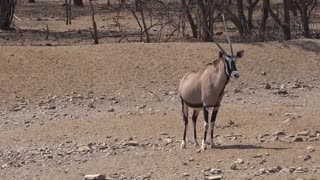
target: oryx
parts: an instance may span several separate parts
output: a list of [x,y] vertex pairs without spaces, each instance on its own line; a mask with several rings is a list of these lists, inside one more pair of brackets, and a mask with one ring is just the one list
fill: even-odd
[[186,148],[186,137],[188,122],[188,110],[189,108],[193,109],[193,113],[192,117],[194,134],[194,140],[195,146],[199,146],[197,139],[196,130],[196,123],[199,112],[203,110],[204,111],[205,127],[203,139],[202,144],[202,149],[206,149],[206,144],[208,144],[206,140],[209,124],[209,112],[212,107],[212,112],[210,125],[211,131],[211,139],[210,144],[213,148],[213,131],[215,122],[220,105],[222,99],[224,94],[224,90],[231,77],[238,78],[240,75],[236,67],[237,59],[243,57],[244,51],[239,51],[234,55],[232,47],[225,23],[224,16],[223,17],[224,23],[229,43],[231,49],[231,53],[229,54],[213,39],[215,43],[216,43],[220,50],[218,59],[206,65],[204,69],[200,72],[196,73],[188,73],[184,75],[180,82],[179,89],[179,94],[181,99],[182,107],[182,111],[184,123],[184,128],[183,139],[181,144],[181,148]]

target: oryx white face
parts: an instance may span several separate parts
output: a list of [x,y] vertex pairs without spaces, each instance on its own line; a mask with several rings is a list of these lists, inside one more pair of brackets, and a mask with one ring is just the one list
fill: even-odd
[[237,61],[237,60],[243,56],[244,52],[243,49],[242,51],[238,51],[235,56],[229,55],[224,55],[222,56],[225,61],[225,65],[226,73],[229,77],[235,78],[239,78],[240,76],[239,70],[238,72],[236,65]]

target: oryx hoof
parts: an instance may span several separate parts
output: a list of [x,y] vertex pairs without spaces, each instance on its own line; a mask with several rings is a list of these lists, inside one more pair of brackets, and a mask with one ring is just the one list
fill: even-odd
[[200,147],[198,142],[194,142],[194,147]]
[[184,140],[182,140],[181,145],[180,149],[181,148],[182,149],[186,149],[186,144]]
[[206,150],[207,149],[207,145],[204,143],[202,143],[201,150]]

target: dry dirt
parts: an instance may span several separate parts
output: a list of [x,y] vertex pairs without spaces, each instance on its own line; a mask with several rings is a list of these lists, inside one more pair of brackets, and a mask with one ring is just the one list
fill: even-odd
[[[101,45],[90,45],[92,41],[87,30],[90,26],[89,10],[75,9],[72,26],[64,26],[62,1],[40,1],[34,5],[26,4],[17,10],[17,14],[22,20],[15,23],[21,30],[14,32],[0,32],[0,110],[0,179],[78,180],[83,179],[86,174],[104,174],[110,179],[207,179],[221,176],[226,179],[320,179],[320,110],[320,40],[302,40],[285,42],[234,44],[234,49],[245,50],[244,58],[237,63],[241,78],[229,83],[218,116],[215,129],[215,148],[201,151],[193,147],[191,127],[189,127],[187,149],[181,150],[180,146],[183,130],[180,101],[177,92],[179,80],[186,72],[201,70],[207,63],[216,59],[218,50],[212,43],[167,43],[155,44],[133,43],[109,43],[119,41],[109,37],[113,32],[112,21],[101,12],[97,19],[102,35]],[[203,134],[203,116],[200,114],[198,122],[198,135],[200,139]],[[52,31],[48,40],[44,40],[46,23]],[[103,11],[105,7],[100,7],[99,11]]]
[[[211,176],[219,168],[224,179],[294,179],[298,177],[308,179],[318,179],[320,175],[319,135],[320,131],[319,111],[320,91],[320,76],[319,41],[307,40],[301,40],[282,43],[235,44],[235,49],[245,49],[245,57],[237,64],[241,74],[240,79],[229,83],[218,117],[215,135],[216,148],[199,152],[189,141],[185,150],[180,150],[180,144],[183,126],[177,89],[179,80],[186,72],[201,69],[207,63],[215,59],[217,50],[211,43],[125,44],[114,44],[56,47],[4,46],[0,47],[0,94],[1,100],[0,113],[0,145],[1,179],[83,179],[85,174],[101,173],[112,179],[200,179]],[[198,123],[198,133],[202,136],[203,118],[201,114]],[[238,158],[244,160],[242,164],[233,165]],[[301,142],[292,142],[298,136],[303,138]],[[189,128],[188,139],[192,140],[192,134]],[[267,83],[271,85],[271,89],[264,89]]]

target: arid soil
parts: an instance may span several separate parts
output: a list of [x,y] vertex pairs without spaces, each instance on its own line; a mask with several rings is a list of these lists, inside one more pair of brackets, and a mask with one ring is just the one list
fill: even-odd
[[[240,80],[232,80],[228,85],[217,120],[215,131],[216,148],[200,151],[193,146],[191,127],[189,127],[187,149],[180,149],[183,126],[177,89],[180,78],[188,71],[201,70],[205,64],[216,59],[217,49],[212,43],[189,43],[143,44],[138,43],[48,47],[20,46],[0,46],[0,95],[1,99],[0,114],[0,174],[2,179],[84,179],[84,175],[101,173],[112,179],[201,179],[221,176],[225,179],[318,179],[320,175],[320,148],[319,144],[320,132],[319,110],[320,92],[320,78],[319,40],[297,40],[284,43],[269,43],[235,44],[235,49],[245,49],[245,57],[237,62],[241,75]],[[203,116],[199,115],[198,124],[199,139],[203,134]]]
[[[118,13],[112,12],[99,1],[97,13],[97,21],[100,34],[100,45],[92,45],[92,40],[88,30],[91,26],[89,7],[73,9],[72,26],[65,26],[63,1],[36,1],[36,5],[20,2],[16,14],[21,20],[15,19],[15,25],[20,28],[14,32],[0,31],[0,179],[7,180],[25,179],[30,180],[79,180],[90,174],[103,174],[108,179],[287,179],[320,179],[320,110],[320,41],[303,39],[281,42],[234,44],[236,50],[245,50],[244,58],[238,61],[238,68],[241,78],[229,82],[218,116],[215,128],[215,148],[202,151],[192,145],[192,123],[189,123],[187,149],[180,150],[183,128],[180,99],[177,90],[180,79],[186,72],[202,70],[206,64],[215,60],[219,49],[212,43],[123,43],[117,43],[121,37],[112,18]],[[125,26],[126,32],[136,32],[136,21],[125,14],[120,14],[121,21]],[[203,117],[201,113],[197,126],[199,143],[203,134]],[[50,30],[50,36],[45,40],[47,23]],[[129,36],[129,42],[136,41],[139,37]],[[221,45],[228,50],[228,44]]]

